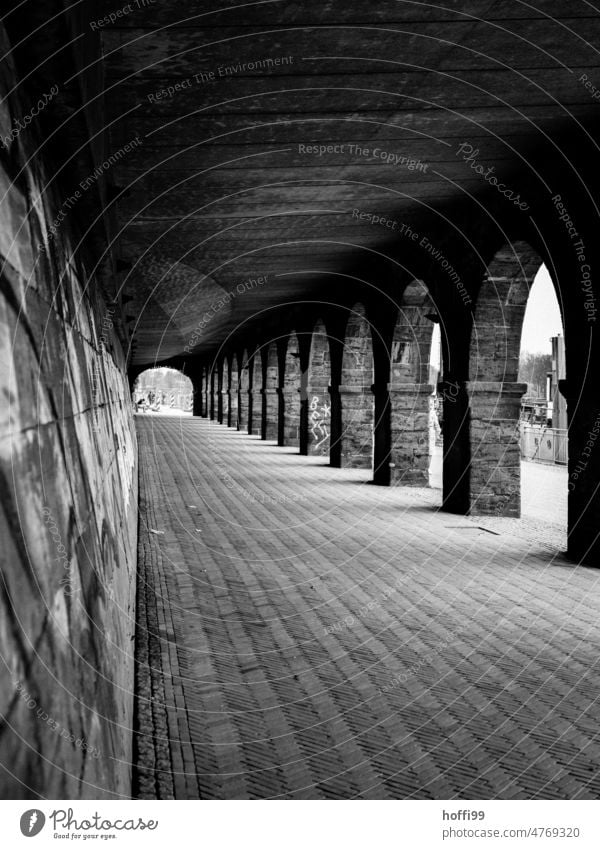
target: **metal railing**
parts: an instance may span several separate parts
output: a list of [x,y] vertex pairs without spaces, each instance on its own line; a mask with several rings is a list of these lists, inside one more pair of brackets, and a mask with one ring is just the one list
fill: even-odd
[[520,447],[522,459],[544,463],[567,464],[568,456],[568,432],[564,429],[553,428],[542,425],[520,423]]

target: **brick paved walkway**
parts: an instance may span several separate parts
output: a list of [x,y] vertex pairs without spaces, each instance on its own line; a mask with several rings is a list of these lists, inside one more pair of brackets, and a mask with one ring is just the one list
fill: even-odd
[[600,688],[600,571],[569,565],[551,547],[563,538],[509,519],[473,520],[438,512],[439,491],[368,486],[365,471],[333,470],[319,462],[199,418],[137,418],[140,447],[140,553],[138,654],[138,796],[169,798],[597,798],[600,794]]

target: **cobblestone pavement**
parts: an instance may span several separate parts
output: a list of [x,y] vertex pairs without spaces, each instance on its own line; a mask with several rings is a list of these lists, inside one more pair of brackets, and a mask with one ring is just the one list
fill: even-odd
[[512,519],[476,520],[439,512],[439,491],[369,486],[365,470],[333,470],[318,460],[198,418],[137,418],[140,449],[140,513],[138,637],[138,795],[143,798],[597,798],[600,794],[599,623],[600,571],[571,565],[557,553],[565,535]]

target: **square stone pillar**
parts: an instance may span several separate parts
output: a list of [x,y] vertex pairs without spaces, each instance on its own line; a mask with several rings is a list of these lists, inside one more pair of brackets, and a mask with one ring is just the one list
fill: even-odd
[[300,440],[300,414],[301,410],[300,393],[300,386],[296,388],[287,388],[281,391],[283,411],[283,444],[289,446],[299,446]]
[[217,384],[216,374],[211,371],[209,389],[209,415],[211,420],[215,420],[218,415]]
[[[246,412],[245,431],[249,434],[256,432],[256,423],[255,419],[256,415],[254,403],[254,393],[252,387],[246,391]],[[260,416],[259,421],[260,423]]]
[[390,485],[429,486],[430,446],[430,409],[434,386],[424,383],[403,383],[388,386],[391,408],[390,418],[391,436],[390,469]]
[[238,396],[237,385],[231,387],[229,394],[229,412],[228,425],[237,430],[238,424]]
[[204,396],[202,387],[194,385],[192,396],[192,415],[195,416],[202,417],[205,415],[204,410]]
[[356,387],[343,384],[338,387],[341,406],[341,467],[352,468],[373,468],[373,393],[371,388],[363,386]]
[[205,403],[204,399],[205,387],[205,377],[202,369],[189,372],[188,376],[192,383],[192,416],[205,416]]
[[522,383],[478,382],[468,382],[466,386],[469,400],[470,422],[470,486],[469,513],[475,515],[488,515],[520,517],[520,453],[518,424],[520,416],[521,400],[528,386]]
[[263,407],[264,415],[264,420],[262,428],[263,439],[278,441],[279,421],[280,393],[278,389],[262,389],[264,403]]
[[314,385],[309,389],[307,397],[308,417],[307,454],[311,455],[329,457],[331,428],[331,402],[329,386],[320,386]]
[[229,391],[225,389],[221,389],[218,394],[219,400],[219,423],[229,425]]

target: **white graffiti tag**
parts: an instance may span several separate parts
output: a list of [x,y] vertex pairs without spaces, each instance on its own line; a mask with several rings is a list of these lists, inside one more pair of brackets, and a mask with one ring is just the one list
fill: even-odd
[[326,443],[329,438],[329,432],[328,423],[330,418],[331,406],[329,403],[325,403],[319,407],[319,400],[318,396],[313,396],[310,405],[310,414],[309,418],[312,436],[315,443],[315,451],[320,449],[320,453],[326,453],[328,449]]

